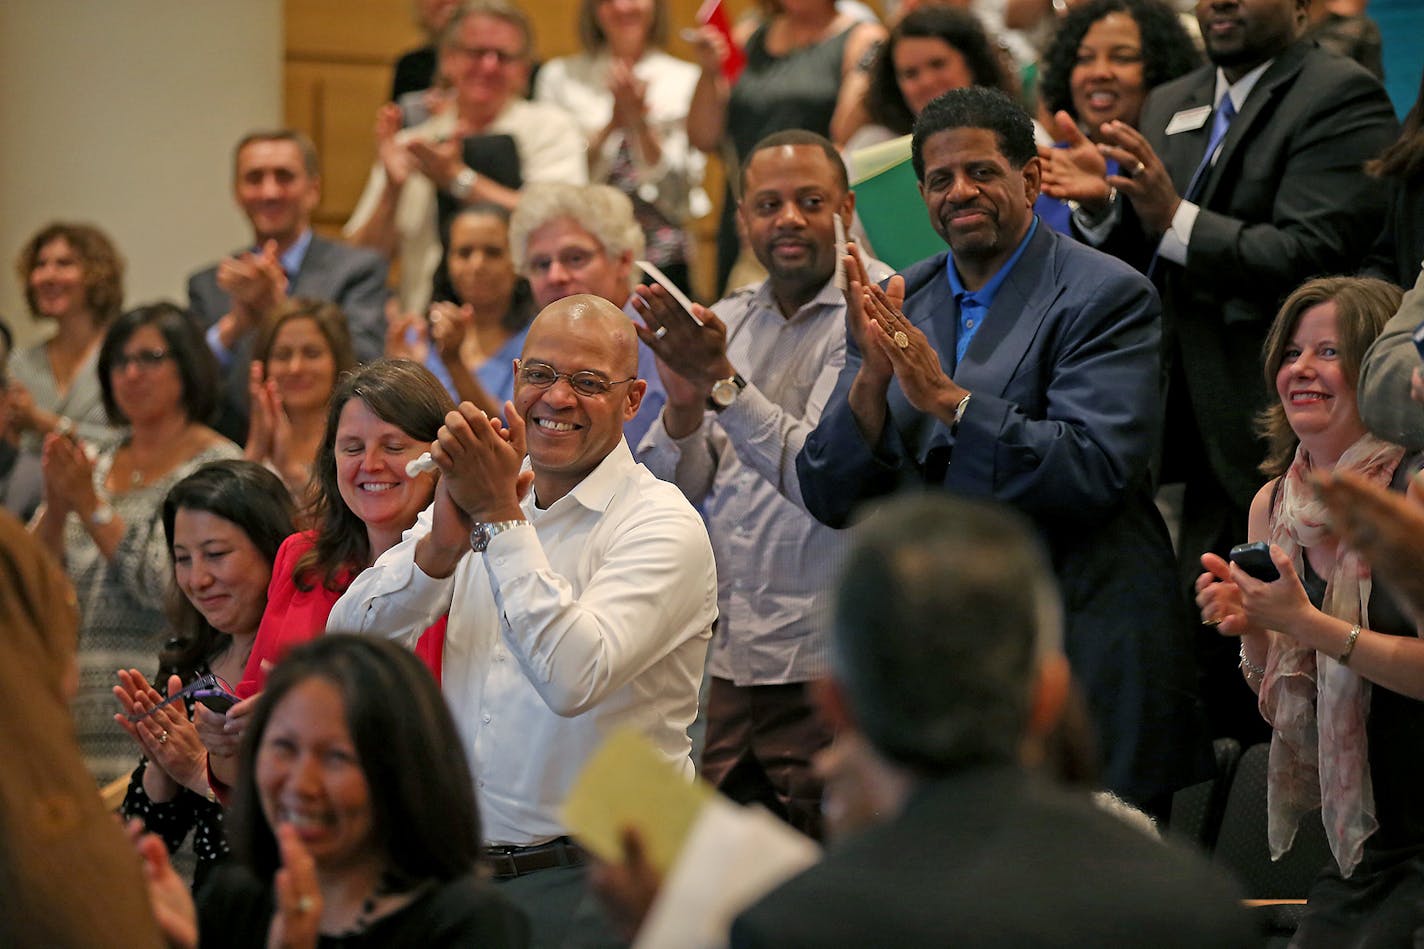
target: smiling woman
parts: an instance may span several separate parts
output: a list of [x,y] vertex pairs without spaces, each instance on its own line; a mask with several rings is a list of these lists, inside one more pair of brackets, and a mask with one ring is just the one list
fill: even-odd
[[[479,873],[480,823],[461,742],[439,689],[411,655],[392,643],[334,635],[298,648],[276,673],[254,712],[230,822],[233,846],[241,864],[222,868],[195,907],[180,893],[167,893],[164,905],[196,918],[204,947],[271,945],[472,946],[511,949],[527,945],[528,923]],[[158,904],[163,882],[172,878],[160,857],[146,849],[151,893]]]
[[174,571],[175,588],[167,610],[173,637],[160,654],[152,689],[140,669],[120,669],[116,692],[121,714],[115,717],[145,755],[131,777],[121,813],[142,819],[147,829],[162,837],[170,853],[177,851],[191,831],[198,860],[193,886],[200,886],[215,863],[227,854],[220,807],[209,799],[205,751],[190,720],[190,708],[179,702],[159,708],[164,695],[209,673],[222,682],[236,682],[254,642],[278,548],[293,527],[294,505],[272,472],[250,461],[227,461],[205,465],[174,486],[163,501],[162,520]]
[[30,530],[62,561],[75,586],[81,608],[80,656],[81,690],[74,704],[80,742],[91,770],[101,782],[127,774],[132,765],[131,748],[123,731],[113,722],[110,689],[114,669],[148,668],[163,642],[164,619],[155,594],[169,583],[168,551],[160,517],[160,504],[170,488],[205,462],[238,457],[239,449],[204,424],[217,402],[216,371],[212,356],[189,314],[171,303],[158,303],[128,311],[111,323],[98,353],[97,366],[103,403],[112,424],[129,426],[121,442],[93,458],[68,434],[47,434],[42,457],[46,502]]
[[[323,440],[317,455],[308,517],[313,529],[287,537],[278,554],[273,582],[254,648],[236,691],[245,698],[263,690],[268,673],[289,649],[324,632],[329,611],[354,578],[402,536],[433,496],[434,475],[407,475],[406,464],[428,450],[453,402],[439,382],[426,368],[407,360],[381,360],[361,367],[344,377],[331,397]],[[429,629],[419,652],[438,677],[444,627],[443,618]],[[219,778],[231,775],[231,759],[215,764]]]

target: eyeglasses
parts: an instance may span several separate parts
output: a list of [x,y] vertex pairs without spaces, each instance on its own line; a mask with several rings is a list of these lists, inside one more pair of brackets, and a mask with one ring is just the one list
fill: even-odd
[[112,372],[122,372],[131,365],[135,365],[145,371],[157,368],[173,354],[167,350],[155,349],[153,350],[142,350],[131,353],[120,353],[113,358],[112,365]]
[[606,395],[613,386],[636,380],[636,375],[623,380],[611,381],[597,372],[586,370],[570,373],[562,373],[547,364],[534,362],[519,364],[518,373],[521,382],[542,389],[549,389],[560,379],[566,379],[572,391],[581,396],[594,398]]
[[220,677],[210,673],[199,677],[173,695],[168,697],[147,711],[136,715],[130,714],[127,719],[132,723],[141,722],[163,708],[175,702],[189,698],[201,703],[218,712],[224,712],[239,700],[229,684]]
[[530,258],[526,265],[532,275],[542,276],[547,274],[556,259],[563,270],[573,272],[581,271],[589,265],[601,253],[583,248],[571,248],[561,251],[553,257],[543,256]]
[[501,49],[489,47],[472,47],[455,44],[450,44],[445,47],[447,51],[458,54],[477,61],[482,61],[488,57],[494,57],[500,66],[506,66],[524,59],[524,53],[511,53]]

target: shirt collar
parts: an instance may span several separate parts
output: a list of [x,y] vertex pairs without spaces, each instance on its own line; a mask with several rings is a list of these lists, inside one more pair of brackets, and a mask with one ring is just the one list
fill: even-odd
[[[313,231],[308,227],[286,251],[279,255],[279,262],[289,278],[295,276],[300,270],[313,239]],[[254,253],[261,254],[262,250],[261,245],[253,248]]]
[[1223,71],[1219,66],[1216,71],[1216,83],[1213,101],[1214,108],[1219,105],[1223,96],[1229,93],[1236,113],[1240,112],[1248,96],[1261,77],[1275,60],[1270,59],[1250,71],[1235,83],[1229,83]]
[[[837,287],[833,276],[822,287],[813,298],[803,305],[789,318],[788,322],[807,317],[814,311],[824,306],[838,306],[844,304],[844,293]],[[773,311],[779,318],[781,314],[779,305],[773,296],[769,279],[764,281],[753,291],[752,306]]]
[[[1034,215],[1031,225],[1012,255],[986,283],[983,287],[971,293],[974,298],[985,309],[989,309],[998,290],[1023,254],[1028,244],[1034,235],[1038,225],[1038,216]],[[965,289],[955,267],[952,253],[946,256],[946,269],[952,293],[958,303],[969,292]]]
[[[637,464],[625,439],[620,439],[607,456],[566,495],[547,508],[537,509],[535,502],[535,491],[531,490],[526,499],[526,513],[533,513],[537,510],[546,513],[570,498],[590,511],[601,512],[606,510],[630,472]],[[530,464],[526,456],[525,465]]]

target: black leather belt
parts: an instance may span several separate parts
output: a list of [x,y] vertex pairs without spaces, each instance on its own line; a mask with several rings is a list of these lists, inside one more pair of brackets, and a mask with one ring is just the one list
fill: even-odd
[[487,847],[487,859],[496,879],[507,879],[550,868],[579,866],[585,862],[584,852],[567,837],[561,837],[543,844],[526,847]]

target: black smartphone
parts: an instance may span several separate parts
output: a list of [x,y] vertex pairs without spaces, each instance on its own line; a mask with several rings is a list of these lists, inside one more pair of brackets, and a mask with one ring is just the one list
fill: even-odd
[[210,688],[204,688],[193,691],[192,697],[198,702],[218,713],[224,713],[240,700],[236,696],[217,686]]
[[1264,582],[1273,582],[1280,578],[1280,573],[1271,558],[1270,545],[1265,541],[1239,545],[1232,548],[1228,558],[1250,576]]

